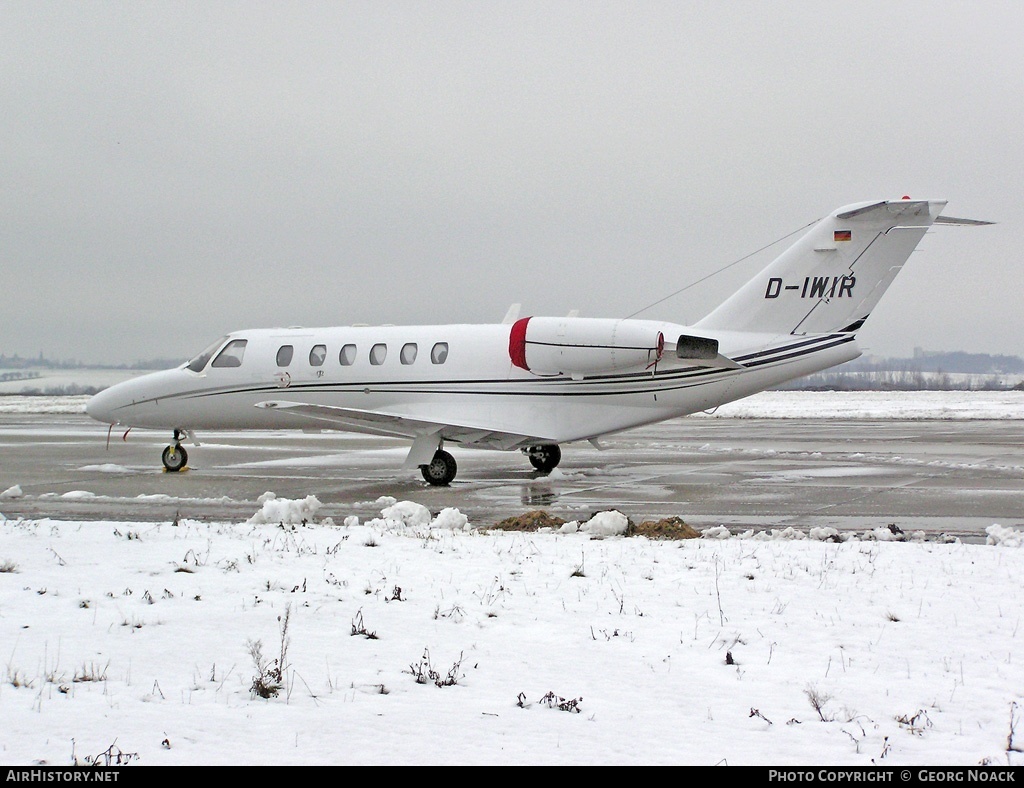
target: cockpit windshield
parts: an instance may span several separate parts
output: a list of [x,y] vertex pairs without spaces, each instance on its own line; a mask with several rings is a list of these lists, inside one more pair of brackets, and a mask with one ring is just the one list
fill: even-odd
[[220,353],[216,356],[211,364],[211,367],[237,367],[241,366],[245,349],[247,345],[247,340],[243,339],[237,339],[228,343]]
[[202,371],[213,355],[223,344],[227,340],[228,336],[222,336],[199,354],[194,357],[186,364],[186,368],[197,373]]

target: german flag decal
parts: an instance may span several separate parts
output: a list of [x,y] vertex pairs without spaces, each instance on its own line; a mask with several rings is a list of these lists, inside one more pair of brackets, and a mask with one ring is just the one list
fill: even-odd
[[850,241],[852,238],[852,230],[834,230],[834,242],[846,241]]

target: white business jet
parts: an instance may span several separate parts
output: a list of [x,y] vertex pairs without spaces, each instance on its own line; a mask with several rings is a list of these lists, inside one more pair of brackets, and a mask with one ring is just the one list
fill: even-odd
[[855,336],[931,224],[990,224],[939,216],[946,201],[903,200],[867,202],[841,208],[820,222],[720,306],[692,326],[650,320],[508,316],[502,324],[263,329],[238,331],[223,337],[179,368],[144,375],[104,390],[88,401],[87,414],[111,425],[172,430],[173,438],[161,457],[167,471],[178,472],[188,463],[182,440],[196,443],[195,431],[210,429],[336,429],[412,440],[404,467],[419,470],[430,485],[448,485],[458,470],[445,442],[487,449],[522,450],[536,470],[549,473],[561,461],[560,445],[580,441],[596,443],[601,436],[709,409],[859,357]]

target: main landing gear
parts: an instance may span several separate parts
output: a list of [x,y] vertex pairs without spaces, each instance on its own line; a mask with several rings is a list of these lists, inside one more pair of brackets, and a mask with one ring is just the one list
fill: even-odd
[[559,465],[561,458],[561,454],[560,447],[556,444],[548,444],[531,446],[523,450],[536,470],[542,473],[549,473]]
[[162,455],[162,462],[167,472],[180,472],[186,465],[188,460],[188,456],[185,450],[180,444],[181,432],[178,428],[173,431],[173,442],[164,449]]
[[[424,480],[432,486],[448,486],[454,479],[457,472],[457,465],[453,456],[444,450],[438,449],[435,453],[430,463],[419,466]],[[531,446],[522,450],[527,456],[534,468],[541,473],[549,473],[560,464],[561,456],[561,450],[557,444],[544,444]]]
[[454,479],[457,472],[457,465],[453,456],[447,452],[439,449],[434,455],[429,464],[419,466],[424,480],[433,486],[448,486]]

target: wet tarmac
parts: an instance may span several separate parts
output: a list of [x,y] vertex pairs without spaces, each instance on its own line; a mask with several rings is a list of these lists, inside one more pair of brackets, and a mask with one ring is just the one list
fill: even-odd
[[260,508],[257,498],[267,490],[287,499],[314,495],[323,505],[319,513],[340,523],[346,516],[378,517],[380,496],[416,501],[436,512],[446,507],[458,508],[478,527],[530,510],[544,509],[565,519],[586,519],[595,511],[617,508],[636,522],[677,515],[698,529],[723,525],[734,531],[831,526],[842,531],[871,529],[891,525],[903,530],[981,539],[988,525],[1024,526],[1024,420],[907,421],[889,420],[701,418],[680,419],[603,439],[604,452],[585,443],[563,446],[563,463],[549,476],[537,475],[522,454],[473,450],[447,446],[459,463],[459,476],[449,488],[434,488],[401,467],[407,448],[406,442],[337,433],[229,432],[200,434],[201,447],[188,446],[189,468],[177,474],[163,472],[159,455],[169,436],[149,431],[113,432],[107,446],[107,429],[82,414],[0,414],[0,492],[18,484],[22,496],[0,498],[0,513],[9,518],[150,522],[186,518],[205,521],[245,521]]

